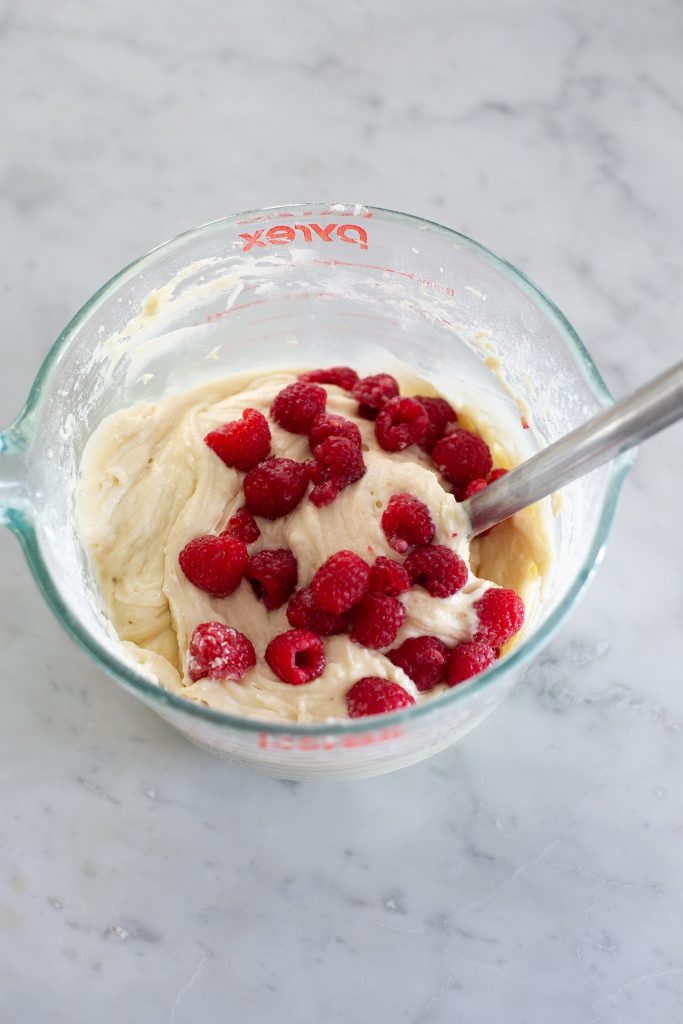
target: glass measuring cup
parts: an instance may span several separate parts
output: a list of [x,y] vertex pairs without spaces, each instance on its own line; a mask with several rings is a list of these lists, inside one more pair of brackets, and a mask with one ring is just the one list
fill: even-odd
[[[516,649],[482,675],[433,700],[384,717],[331,724],[264,723],[216,711],[160,688],[127,660],[107,622],[95,583],[76,536],[73,502],[79,460],[88,437],[103,418],[117,409],[239,372],[348,363],[366,373],[399,371],[407,366],[449,396],[470,388],[485,396],[522,454],[560,437],[612,400],[576,333],[555,306],[518,271],[470,239],[438,225],[398,213],[360,206],[316,205],[280,207],[228,217],[179,236],[130,265],[95,294],[62,333],[44,362],[19,420],[0,435],[0,519],[18,536],[38,585],[65,629],[102,669],[195,742],[235,761],[286,778],[367,776],[415,762],[451,744],[482,720],[508,691],[524,665],[540,650],[570,610],[599,560],[629,460],[621,460],[567,487],[556,520],[557,565],[539,618]],[[524,402],[532,428],[527,430],[517,400]]]

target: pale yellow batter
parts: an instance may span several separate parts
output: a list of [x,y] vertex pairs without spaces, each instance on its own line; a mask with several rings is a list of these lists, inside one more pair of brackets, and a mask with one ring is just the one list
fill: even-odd
[[[106,611],[129,656],[162,686],[215,708],[264,719],[311,721],[346,717],[345,694],[354,680],[371,674],[395,680],[419,701],[430,699],[446,686],[419,694],[411,680],[382,654],[357,645],[344,635],[325,638],[326,670],[318,679],[299,687],[280,682],[262,658],[269,639],[290,628],[284,609],[268,612],[245,581],[229,598],[213,598],[188,582],[178,565],[178,553],[194,536],[220,532],[243,501],[241,473],[229,468],[203,443],[212,428],[238,418],[247,406],[267,413],[277,393],[296,378],[294,373],[277,373],[219,381],[155,403],[121,410],[103,421],[88,442],[82,461],[77,503],[80,537],[95,569]],[[299,563],[299,586],[307,585],[321,562],[340,549],[351,549],[371,562],[378,554],[397,557],[386,541],[379,519],[391,496],[405,490],[427,503],[436,527],[436,542],[450,546],[472,566],[467,585],[451,598],[435,599],[419,587],[401,596],[408,613],[394,646],[411,636],[429,633],[451,644],[471,636],[476,618],[471,605],[492,582],[514,588],[525,601],[529,614],[538,598],[538,581],[548,565],[550,547],[536,510],[526,510],[467,548],[464,517],[425,453],[416,447],[391,455],[377,446],[373,424],[356,416],[357,403],[339,387],[327,385],[327,410],[355,421],[363,436],[367,474],[320,510],[305,498],[289,516],[272,522],[259,519],[261,537],[249,547],[250,555],[263,548],[291,548]],[[257,666],[239,682],[204,680],[192,683],[186,671],[188,645],[195,626],[216,619],[248,635],[257,653]],[[307,437],[286,432],[271,421],[272,454],[302,460],[311,456]],[[499,437],[493,451],[497,466],[511,464]],[[425,393],[430,389],[412,382],[403,392]],[[486,440],[493,443],[489,425],[477,423]]]

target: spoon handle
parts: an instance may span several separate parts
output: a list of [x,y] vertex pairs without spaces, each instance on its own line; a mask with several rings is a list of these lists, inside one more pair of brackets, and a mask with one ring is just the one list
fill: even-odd
[[471,526],[470,536],[475,536],[624,452],[683,417],[683,360],[559,440],[550,445],[492,484],[465,501],[462,505],[469,515]]

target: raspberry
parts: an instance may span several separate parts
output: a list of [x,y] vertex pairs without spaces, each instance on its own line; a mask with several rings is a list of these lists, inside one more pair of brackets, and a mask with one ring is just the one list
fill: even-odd
[[336,498],[340,491],[362,477],[366,471],[363,455],[359,446],[347,438],[331,436],[315,448],[313,452],[314,458],[306,463],[307,472],[314,485],[309,497],[316,507],[327,505]]
[[420,445],[425,451],[429,452],[437,441],[443,437],[449,423],[457,423],[457,414],[445,399],[425,396],[414,396],[423,406],[429,418],[429,426],[425,439]]
[[310,587],[315,603],[324,611],[335,613],[348,611],[365,593],[369,584],[370,569],[367,563],[352,551],[341,550],[328,558],[319,568],[312,579]]
[[414,682],[418,690],[422,692],[430,690],[444,680],[450,652],[446,644],[436,637],[432,636],[420,636],[407,639],[404,643],[388,654],[392,663],[402,669]]
[[398,632],[405,619],[406,613],[405,607],[397,598],[378,594],[368,593],[352,608],[350,636],[355,643],[374,649],[389,647],[395,640]]
[[298,575],[297,561],[293,553],[286,549],[263,550],[249,558],[244,576],[249,582],[256,596],[268,610],[274,610],[282,606],[288,599],[296,586]]
[[255,542],[260,537],[260,530],[250,511],[245,507],[241,507],[229,520],[226,528],[222,531],[223,535],[234,537],[248,544]]
[[359,413],[363,418],[373,420],[377,417],[379,410],[391,399],[399,395],[399,387],[396,379],[387,374],[378,374],[359,379],[352,389],[352,395],[359,403]]
[[416,549],[406,558],[405,566],[414,584],[422,585],[433,597],[444,598],[450,596],[460,590],[468,580],[468,569],[466,563],[456,554],[445,546],[435,545]]
[[324,671],[326,663],[322,639],[311,631],[303,629],[292,629],[275,637],[268,645],[265,652],[265,660],[273,672],[284,682],[294,685],[305,684],[319,677]]
[[472,480],[465,486],[463,493],[463,500],[467,499],[473,495],[481,491],[487,487],[487,481],[480,478]]
[[219,536],[205,535],[191,540],[179,553],[179,564],[186,577],[193,585],[215,597],[225,597],[232,593],[240,583],[247,563],[247,548],[243,541],[224,535]]
[[424,442],[429,428],[429,417],[421,403],[413,398],[397,397],[388,401],[379,412],[375,422],[375,435],[380,447],[388,451],[400,451],[411,445]]
[[312,449],[323,443],[328,437],[343,437],[355,444],[360,448],[362,443],[361,433],[356,424],[344,417],[333,414],[325,413],[316,417],[312,423],[309,433],[309,442]]
[[487,642],[480,640],[460,643],[452,652],[448,665],[446,680],[449,688],[477,674],[490,666],[496,659],[496,652]]
[[338,366],[325,369],[318,369],[310,371],[300,375],[298,379],[305,382],[321,384],[334,384],[347,391],[351,391],[358,380],[358,374],[352,368],[344,366]]
[[241,471],[247,471],[253,468],[267,456],[270,450],[271,434],[267,420],[261,412],[248,408],[242,412],[242,419],[226,423],[207,434],[204,439],[206,444],[220,457],[225,464]]
[[500,647],[521,629],[525,619],[525,607],[520,597],[511,589],[491,587],[473,604],[479,620],[474,639],[487,641],[492,647]]
[[310,586],[297,591],[290,600],[286,612],[288,621],[292,627],[309,630],[321,636],[326,636],[344,633],[348,627],[348,613],[332,613],[321,610],[316,604]]
[[246,506],[251,513],[272,520],[285,516],[293,510],[303,497],[308,486],[308,474],[303,464],[290,459],[273,457],[264,461],[246,475],[243,483]]
[[415,704],[414,698],[398,684],[382,678],[369,676],[362,678],[352,685],[346,695],[346,703],[349,717],[354,718],[394,711]]
[[[496,469],[491,472],[487,481],[479,478],[471,481],[465,485],[457,485],[453,487],[452,492],[457,501],[463,501],[482,490],[489,484],[507,474],[507,469]],[[490,533],[489,529],[479,535],[483,537]]]
[[411,546],[429,544],[434,536],[435,528],[428,508],[422,501],[407,493],[399,493],[391,497],[381,519],[381,525],[390,546],[399,553],[404,554]]
[[257,662],[253,646],[248,638],[243,634],[216,621],[199,624],[193,632],[189,647],[188,672],[190,679],[194,681],[204,678],[239,681]]
[[276,397],[271,408],[271,413],[276,422],[285,429],[294,433],[308,433],[312,422],[317,416],[324,412],[327,396],[324,389],[314,384],[299,382],[295,382],[285,387]]
[[464,485],[476,478],[486,478],[492,467],[491,455],[487,445],[480,437],[462,428],[457,428],[436,443],[431,453],[432,462],[448,481],[456,485]]
[[382,556],[378,556],[370,572],[369,590],[374,593],[384,594],[388,596],[397,596],[411,588],[411,580],[409,574],[401,564],[392,559]]

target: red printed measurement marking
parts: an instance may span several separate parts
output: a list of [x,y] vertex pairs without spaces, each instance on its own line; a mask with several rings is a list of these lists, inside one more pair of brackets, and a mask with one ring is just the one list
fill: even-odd
[[256,247],[265,248],[267,244],[274,245],[284,245],[289,244],[298,239],[297,232],[301,234],[304,242],[309,243],[313,241],[314,235],[323,241],[329,243],[334,242],[334,237],[348,244],[357,244],[365,251],[368,247],[368,240],[367,231],[358,224],[342,224],[330,223],[323,227],[316,223],[309,224],[296,224],[292,226],[284,224],[276,225],[267,230],[259,229],[252,234],[245,232],[240,234],[240,238],[244,240],[242,252],[247,252]]
[[[224,310],[220,310],[213,314],[207,314],[205,320],[210,323],[217,321],[228,315],[258,305],[265,304],[269,301],[265,299],[257,299],[237,305],[231,306]],[[280,297],[286,301],[296,300],[307,300],[312,296],[318,298],[336,297],[334,293],[323,291],[311,292],[288,293]],[[260,318],[254,322],[261,324],[276,319],[285,319],[289,318],[291,314],[278,314],[277,316]],[[255,285],[250,288],[245,288],[244,291],[255,290]],[[199,326],[201,322],[196,320],[192,326]]]
[[401,270],[386,266],[343,261],[336,259],[330,260],[315,260],[317,264],[329,266],[351,267],[363,269],[376,270],[407,278],[412,281],[423,286],[441,291],[450,297],[454,297],[456,293],[455,289],[449,286],[443,286],[436,282],[430,279],[420,277],[411,272]]
[[307,736],[296,737],[289,735],[274,736],[262,731],[259,735],[258,745],[260,749],[265,749],[283,751],[291,750],[302,751],[309,751],[343,749],[365,746],[403,737],[404,731],[401,727],[395,726],[383,728],[374,732],[358,734],[349,734],[340,738]]
[[243,303],[238,306],[232,306],[225,310],[218,311],[214,314],[207,315],[206,319],[209,323],[220,319],[225,315],[243,310],[243,309],[262,304],[264,304],[267,300],[263,299],[259,299],[244,303]]

